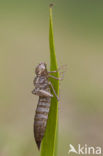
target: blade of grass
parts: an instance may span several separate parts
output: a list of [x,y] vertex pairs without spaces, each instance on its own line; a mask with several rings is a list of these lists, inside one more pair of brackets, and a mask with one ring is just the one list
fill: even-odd
[[[45,135],[42,141],[41,148],[41,156],[56,156],[57,152],[57,144],[58,122],[58,102],[55,96],[51,99],[51,105],[49,114],[47,124]],[[52,5],[50,5],[50,19],[49,36],[50,53],[50,71],[58,70],[57,69],[57,64],[55,52],[54,42],[53,31],[52,14]],[[59,82],[58,80],[50,79],[51,82],[54,87],[55,90],[57,95],[59,94]],[[53,76],[59,77],[59,73],[58,72],[52,75],[55,75]],[[51,89],[52,95],[53,93]]]

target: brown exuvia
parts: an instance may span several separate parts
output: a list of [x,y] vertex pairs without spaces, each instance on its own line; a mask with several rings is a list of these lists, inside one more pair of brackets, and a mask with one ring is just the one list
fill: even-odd
[[56,93],[52,84],[48,79],[49,77],[53,78],[57,80],[59,80],[61,79],[51,75],[49,74],[54,73],[58,72],[56,71],[52,71],[48,72],[47,69],[47,67],[45,63],[41,63],[36,67],[35,72],[36,76],[33,82],[34,82],[35,89],[31,92],[34,94],[39,96],[39,99],[37,107],[35,116],[34,121],[34,135],[36,143],[38,147],[38,149],[40,149],[40,145],[45,132],[46,127],[48,118],[48,115],[50,108],[51,99],[53,96],[50,91],[50,86],[51,88],[52,89],[54,94],[59,101],[57,94],[56,96]]

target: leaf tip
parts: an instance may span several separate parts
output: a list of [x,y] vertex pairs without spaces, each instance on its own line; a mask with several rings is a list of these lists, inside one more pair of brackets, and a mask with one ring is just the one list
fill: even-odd
[[51,8],[53,8],[54,4],[55,3],[50,3],[49,6]]

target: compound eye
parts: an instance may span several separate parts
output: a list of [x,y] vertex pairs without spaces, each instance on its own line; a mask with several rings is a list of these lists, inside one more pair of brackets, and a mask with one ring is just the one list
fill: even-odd
[[40,69],[44,70],[45,68],[44,64],[43,63],[40,67]]
[[45,63],[44,62],[45,68],[47,68],[47,64]]

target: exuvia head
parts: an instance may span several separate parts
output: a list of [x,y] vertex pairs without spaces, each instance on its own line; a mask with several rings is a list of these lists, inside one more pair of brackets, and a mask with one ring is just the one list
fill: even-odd
[[41,63],[36,67],[35,71],[36,75],[42,75],[48,72],[47,71],[46,63]]

